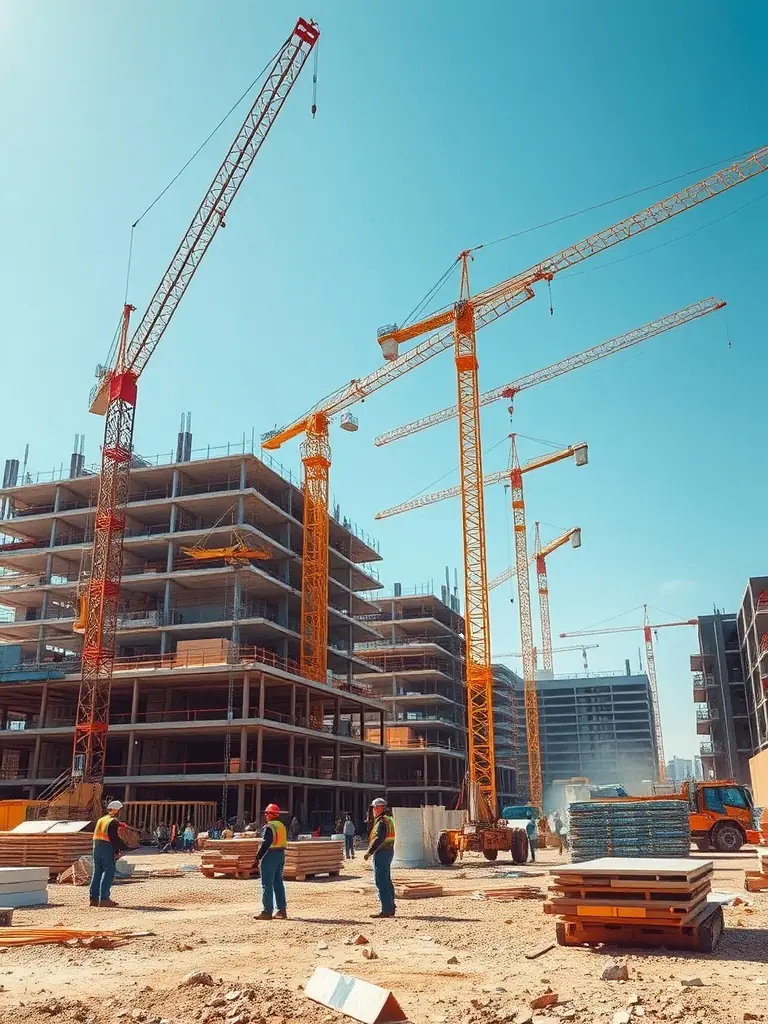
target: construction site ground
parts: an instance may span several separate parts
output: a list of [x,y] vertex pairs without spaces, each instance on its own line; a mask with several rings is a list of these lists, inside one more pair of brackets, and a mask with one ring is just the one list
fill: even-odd
[[[359,853],[338,878],[287,884],[290,920],[269,922],[253,920],[261,908],[259,880],[206,879],[194,870],[175,878],[148,878],[117,885],[112,892],[121,909],[89,908],[86,888],[52,885],[48,907],[15,911],[14,926],[122,929],[152,933],[113,950],[47,946],[0,950],[0,1022],[101,1024],[176,1024],[199,1021],[203,1024],[331,1024],[346,1018],[305,998],[302,988],[316,966],[326,966],[392,990],[411,1021],[435,1024],[512,1024],[532,1018],[535,1024],[562,1020],[582,1024],[635,1020],[703,1022],[768,1020],[768,893],[747,896],[743,891],[744,868],[753,868],[756,854],[715,855],[714,890],[739,894],[748,903],[725,908],[726,932],[715,954],[555,946],[535,960],[525,957],[555,940],[555,922],[535,899],[501,902],[471,899],[473,891],[496,886],[548,885],[545,869],[563,860],[548,849],[516,879],[504,876],[517,868],[501,859],[494,865],[473,856],[450,868],[394,872],[396,877],[435,880],[456,894],[438,898],[400,901],[395,920],[370,920],[378,908],[370,870]],[[141,869],[198,866],[200,854],[161,855],[141,853],[128,855]],[[612,960],[628,965],[629,981],[602,981],[603,970]],[[559,995],[556,1005],[534,1012],[530,1003],[550,989]],[[181,982],[196,970],[210,973],[214,985],[189,986]],[[368,945],[351,944],[360,934],[370,940]]]

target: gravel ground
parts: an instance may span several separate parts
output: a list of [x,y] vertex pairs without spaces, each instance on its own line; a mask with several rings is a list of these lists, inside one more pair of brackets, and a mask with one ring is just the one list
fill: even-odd
[[[524,884],[547,887],[547,877],[534,875],[559,861],[554,851],[545,851],[518,882],[504,877],[514,866],[469,857],[452,868],[396,872],[397,877],[436,879],[457,893],[448,897],[400,902],[396,920],[370,921],[377,907],[370,871],[359,856],[340,879],[288,884],[289,922],[258,922],[252,916],[261,910],[259,881],[209,880],[193,871],[181,878],[137,880],[114,888],[120,910],[88,908],[86,889],[51,885],[49,907],[16,911],[14,925],[122,928],[155,933],[112,951],[54,946],[0,951],[0,1023],[155,1024],[292,1024],[331,1024],[344,1018],[304,998],[303,985],[316,965],[327,966],[392,989],[411,1021],[438,1024],[511,1024],[533,1019],[534,1024],[568,1021],[580,1024],[622,1024],[643,1016],[652,1021],[731,1022],[768,1019],[768,894],[748,896],[749,905],[726,909],[726,932],[715,954],[556,947],[533,961],[523,955],[554,941],[554,922],[535,900],[500,903],[471,900],[477,887]],[[743,868],[754,866],[754,852],[729,858],[716,855],[715,889],[742,894]],[[199,855],[164,856],[128,855],[141,868],[198,865]],[[601,981],[605,966],[615,960],[628,966],[628,982]],[[557,1005],[534,1012],[530,1003],[550,989],[558,994]],[[181,980],[196,970],[210,974],[213,985],[183,986]],[[370,939],[368,947],[350,944],[359,933]],[[686,987],[682,980],[700,978],[702,986]],[[374,950],[376,959],[365,959],[363,949]]]

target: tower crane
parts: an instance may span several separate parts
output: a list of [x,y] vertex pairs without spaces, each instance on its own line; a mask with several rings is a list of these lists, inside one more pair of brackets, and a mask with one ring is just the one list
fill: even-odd
[[572,547],[577,548],[581,546],[581,531],[580,527],[574,527],[552,542],[542,548],[540,541],[540,524],[535,522],[535,553],[540,612],[540,625],[542,637],[543,670],[548,673],[553,673],[553,656],[549,601],[549,595],[546,565],[546,558],[552,553],[570,540]]
[[560,633],[560,638],[567,638],[618,633],[643,630],[647,671],[651,693],[657,753],[659,781],[666,781],[666,770],[660,712],[653,640],[653,632],[663,628],[682,626],[698,626],[698,618],[665,623],[651,624],[649,620],[647,605],[643,605],[644,621],[643,626],[627,626],[592,629]]
[[[498,574],[489,581],[489,592],[493,591],[516,575],[517,570],[515,565],[511,565]],[[573,527],[545,546],[547,549],[545,556],[564,544],[569,540],[575,531],[580,531],[580,527]],[[539,553],[538,543],[534,554],[529,558],[528,565],[532,565]],[[526,472],[526,466],[522,466],[522,472]]]
[[84,593],[85,628],[82,656],[82,676],[77,709],[70,791],[82,786],[81,793],[92,801],[100,791],[103,778],[120,591],[124,536],[138,379],[157,347],[190,282],[218,230],[223,227],[230,206],[320,35],[316,23],[299,18],[274,60],[263,85],[205,195],[132,337],[128,340],[129,318],[135,307],[125,304],[113,366],[102,373],[91,397],[91,411],[106,416],[90,578]]
[[[605,357],[632,347],[651,338],[725,307],[726,303],[714,298],[707,298],[639,327],[530,373],[497,388],[485,392],[480,395],[479,404],[485,406],[501,399],[512,399],[519,392],[548,381]],[[375,446],[382,446],[457,417],[459,408],[455,405],[443,409],[377,436],[374,441]]]
[[[586,644],[584,645],[570,645],[553,648],[554,653],[561,653],[577,651],[581,651],[584,659],[584,669],[586,673],[589,667],[588,664],[587,651],[599,648],[599,644]],[[494,659],[507,657],[519,659],[523,658],[523,652],[502,652],[502,653],[492,655]],[[534,647],[534,657],[537,658],[537,649]]]
[[[450,347],[454,346],[458,391],[459,446],[461,455],[462,515],[464,542],[469,756],[470,779],[482,795],[479,807],[483,822],[492,820],[497,812],[496,787],[493,750],[492,693],[482,480],[482,462],[479,438],[479,392],[477,376],[476,332],[534,297],[535,284],[553,279],[556,274],[674,217],[768,170],[768,145],[676,193],[505,280],[470,297],[467,250],[459,258],[462,268],[459,301],[451,307],[406,327],[386,326],[377,332],[385,363],[366,377],[351,380],[292,423],[280,428],[263,445],[274,450],[286,441],[304,433],[314,414],[329,420]],[[327,608],[322,609],[318,627],[323,641],[327,640]],[[400,345],[426,335],[424,339],[401,353]],[[327,549],[322,570],[327,578]]]

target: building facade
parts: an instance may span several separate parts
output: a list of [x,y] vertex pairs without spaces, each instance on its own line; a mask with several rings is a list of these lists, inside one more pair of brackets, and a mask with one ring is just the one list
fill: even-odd
[[[458,599],[444,590],[441,599],[422,586],[404,594],[398,584],[394,595],[379,600],[377,616],[367,618],[379,636],[375,643],[365,639],[356,644],[355,653],[380,671],[375,675],[363,671],[355,678],[373,688],[387,708],[385,724],[387,800],[394,806],[418,806],[424,804],[456,806],[467,771],[467,734],[464,656],[464,620],[459,611]],[[494,711],[497,724],[497,783],[500,807],[514,795],[514,773],[510,765],[512,736],[508,723],[507,701],[502,701]]]
[[673,782],[678,785],[686,781],[696,780],[694,764],[693,759],[689,759],[674,757],[666,765],[667,780]]
[[699,653],[691,657],[697,733],[701,736],[700,751],[704,779],[732,779],[747,784],[750,778],[748,762],[752,752],[750,713],[742,661],[739,631],[736,614],[717,612],[698,617]]
[[[302,489],[265,454],[259,455],[243,441],[242,448],[195,459],[186,443],[162,466],[138,460],[131,474],[107,757],[106,792],[130,799],[220,799],[230,810],[255,814],[271,799],[292,809],[309,825],[332,818],[345,808],[359,814],[383,784],[383,707],[372,688],[354,681],[358,673],[375,669],[354,649],[361,641],[380,637],[368,620],[377,614],[371,596],[380,586],[374,564],[381,558],[373,541],[346,521],[329,523],[328,680],[311,683],[298,670],[303,528]],[[0,796],[37,796],[70,769],[79,680],[82,634],[77,632],[78,592],[88,570],[99,478],[79,461],[66,479],[15,479],[12,470],[0,492],[0,604],[12,610],[13,620],[0,623]],[[262,553],[242,564],[210,554],[240,541]]]
[[737,619],[738,635],[747,693],[747,704],[750,721],[753,754],[768,749],[768,577],[749,578]]
[[[615,672],[539,679],[536,683],[539,705],[540,738],[545,810],[549,805],[548,793],[554,781],[575,778],[587,778],[594,785],[622,784],[631,793],[643,793],[645,782],[657,779],[657,756],[650,686],[646,675]],[[520,683],[516,688],[521,753],[526,749],[527,739],[523,688]],[[520,754],[518,789],[527,796],[529,792],[527,760]]]

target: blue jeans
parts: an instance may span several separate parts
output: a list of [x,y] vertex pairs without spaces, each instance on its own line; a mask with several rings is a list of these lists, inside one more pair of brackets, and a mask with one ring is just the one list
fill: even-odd
[[348,835],[344,834],[345,850],[345,855],[347,859],[354,858],[354,835]]
[[391,866],[394,854],[394,849],[379,849],[373,856],[374,876],[383,914],[395,914],[395,892],[391,877]]
[[115,875],[115,854],[111,843],[99,840],[93,842],[93,874],[90,886],[90,899],[96,901],[106,900],[110,898],[110,891]]
[[278,911],[286,911],[287,907],[285,889],[283,881],[283,873],[285,861],[285,850],[269,850],[261,860],[260,871],[262,886],[262,893],[263,909],[265,913],[273,914],[275,903]]

